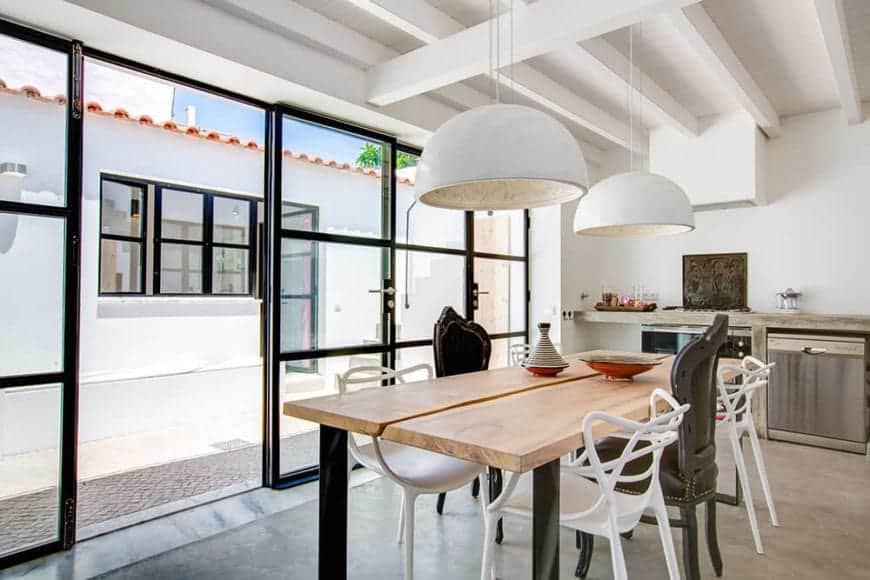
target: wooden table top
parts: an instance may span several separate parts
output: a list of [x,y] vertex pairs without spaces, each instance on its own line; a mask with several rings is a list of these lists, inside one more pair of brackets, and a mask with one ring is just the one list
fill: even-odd
[[[405,444],[516,472],[529,471],[583,446],[582,424],[585,416],[591,411],[602,411],[634,420],[642,420],[649,416],[649,397],[653,390],[660,388],[670,391],[670,374],[673,358],[671,357],[652,370],[636,377],[633,382],[611,381],[599,375],[416,418],[392,424],[383,432],[383,439]],[[615,430],[611,425],[600,424],[595,434],[596,438]]]
[[[557,377],[537,377],[517,367],[505,368],[414,382],[387,388],[377,388],[284,403],[284,414],[357,433],[381,436],[385,439],[517,472],[528,471],[583,445],[582,422],[586,414],[596,409],[639,421],[649,415],[649,396],[656,387],[670,391],[670,371],[674,357],[650,354],[640,355],[663,360],[662,364],[635,378],[634,382],[609,381],[591,369],[574,354],[565,357],[571,366]],[[590,351],[582,354],[640,354],[609,351]],[[740,364],[737,359],[722,359],[720,364]],[[603,429],[595,437],[606,434]]]
[[530,390],[593,376],[598,374],[574,356],[568,357],[570,367],[555,377],[538,377],[517,366],[407,383],[384,389],[365,389],[353,392],[288,402],[284,403],[283,410],[286,415],[354,432],[371,435],[380,435],[389,424],[454,408],[507,396]]

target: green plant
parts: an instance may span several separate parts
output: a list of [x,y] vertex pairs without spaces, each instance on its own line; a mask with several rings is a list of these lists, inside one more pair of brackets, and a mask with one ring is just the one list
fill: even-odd
[[[382,147],[371,143],[364,143],[356,160],[358,166],[376,168],[382,166]],[[396,156],[396,168],[399,169],[406,167],[416,166],[417,161],[416,157],[404,152],[399,151]]]

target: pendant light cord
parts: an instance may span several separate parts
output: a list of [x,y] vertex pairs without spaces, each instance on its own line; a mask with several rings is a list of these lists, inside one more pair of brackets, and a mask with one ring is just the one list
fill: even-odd
[[510,0],[510,80],[511,102],[516,105],[516,94],[514,86],[515,71],[514,68],[515,59],[514,52],[514,47],[515,43],[514,36],[515,10],[514,12],[514,0]]
[[633,171],[634,167],[634,135],[633,110],[634,88],[633,80],[634,76],[633,41],[633,25],[629,27],[629,74],[628,101],[629,123],[629,171]]

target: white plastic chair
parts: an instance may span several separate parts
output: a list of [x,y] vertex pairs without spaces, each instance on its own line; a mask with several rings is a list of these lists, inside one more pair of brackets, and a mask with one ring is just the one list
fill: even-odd
[[[593,412],[585,417],[583,425],[585,450],[575,461],[563,466],[561,475],[560,520],[561,525],[575,530],[608,538],[611,548],[614,579],[625,580],[627,575],[620,535],[634,529],[646,510],[652,511],[657,521],[670,579],[678,580],[680,576],[668,517],[659,481],[659,464],[664,448],[678,439],[677,429],[690,405],[681,405],[663,390],[658,389],[650,396],[651,418],[642,423],[600,412]],[[532,518],[531,474],[511,474],[504,491],[494,501],[490,502],[488,486],[482,485],[485,532],[481,579],[495,578],[493,559],[495,522],[503,515],[510,514]],[[613,460],[602,463],[595,448],[594,427],[602,421],[617,426],[621,431],[614,435],[628,440],[621,455]],[[652,454],[652,460],[648,469],[637,475],[623,475],[625,464]],[[644,493],[637,495],[622,493],[616,489],[617,483],[647,481],[651,483]],[[656,405],[660,399],[666,401],[670,408],[665,414],[656,414]]]
[[520,366],[523,361],[527,358],[532,348],[529,344],[522,344],[514,344],[510,346],[510,365],[514,367]]
[[[719,425],[727,425],[731,445],[743,495],[757,552],[763,555],[763,549],[754,508],[745,460],[740,441],[744,435],[748,435],[773,527],[779,525],[759,441],[752,416],[752,400],[756,392],[768,383],[770,372],[775,363],[767,364],[757,358],[746,356],[739,367],[732,365],[721,365],[717,371],[718,401],[720,409],[717,419]],[[739,372],[742,379],[742,384],[729,384],[725,382],[724,375],[728,372]]]
[[[416,498],[420,495],[448,492],[468,484],[483,473],[485,467],[475,463],[428,451],[383,440],[378,437],[352,434],[348,438],[349,452],[354,461],[390,480],[401,488],[402,498],[396,542],[405,544],[405,580],[413,580],[414,520]],[[407,376],[425,371],[427,378],[431,379],[434,373],[430,365],[422,364],[397,371],[379,366],[370,366],[353,368],[338,376],[339,393],[346,393],[351,385],[365,385],[369,388],[382,385],[393,379],[398,383],[404,383]],[[358,443],[358,438],[366,443]],[[348,467],[353,468],[353,460]]]

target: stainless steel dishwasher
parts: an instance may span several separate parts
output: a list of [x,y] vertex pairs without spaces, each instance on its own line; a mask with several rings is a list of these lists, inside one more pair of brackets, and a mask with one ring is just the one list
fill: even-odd
[[865,370],[867,366],[865,338],[855,337],[784,334],[768,334],[768,361],[776,363],[768,387],[768,430],[770,438],[860,453],[867,453],[868,420]]

